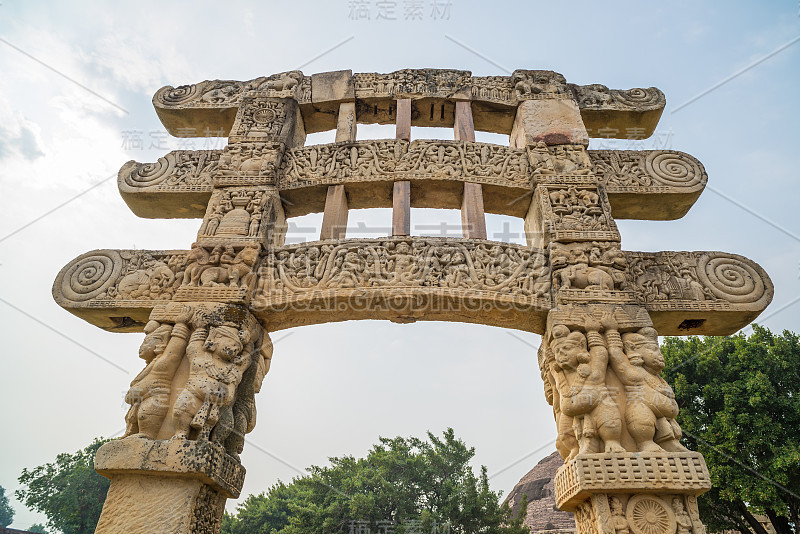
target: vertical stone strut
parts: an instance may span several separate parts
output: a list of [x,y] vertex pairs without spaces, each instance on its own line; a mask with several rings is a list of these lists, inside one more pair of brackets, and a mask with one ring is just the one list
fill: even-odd
[[[345,238],[348,215],[348,203],[344,185],[329,185],[326,199],[320,235],[320,240],[335,239],[341,239]],[[340,104],[337,120],[337,127],[335,141],[354,141],[356,137],[357,125],[356,117],[355,102],[345,102]]]
[[[411,234],[410,212],[411,204],[411,183],[408,181],[396,181],[393,185],[393,203],[392,236],[407,236]],[[397,99],[396,127],[396,138],[401,140],[410,141],[411,135],[411,99]]]
[[548,401],[553,405],[558,431],[557,448],[566,462],[556,477],[557,506],[575,513],[578,534],[614,534],[623,530],[639,534],[704,533],[698,514],[696,496],[710,488],[709,477],[701,455],[687,451],[680,443],[681,429],[675,421],[678,409],[673,392],[660,375],[665,363],[647,310],[637,305],[627,287],[628,267],[603,186],[591,172],[577,171],[587,159],[588,137],[577,106],[559,74],[517,71],[519,104],[511,136],[511,146],[528,149],[533,163],[551,158],[563,165],[537,177],[526,221],[528,244],[549,250],[554,300],[539,352],[539,361]]
[[[465,181],[463,189],[463,197],[461,209],[462,229],[465,238],[486,239],[486,229],[482,185]],[[457,101],[455,104],[454,135],[456,141],[475,142],[475,135],[471,104],[471,101]]]

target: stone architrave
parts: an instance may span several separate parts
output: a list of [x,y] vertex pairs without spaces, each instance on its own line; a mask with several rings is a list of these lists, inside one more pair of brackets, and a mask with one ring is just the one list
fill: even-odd
[[[216,80],[158,90],[152,101],[167,131],[181,137],[229,135],[225,150],[172,151],[154,163],[126,162],[117,182],[124,200],[139,217],[202,218],[195,243],[182,250],[96,250],[79,256],[60,271],[53,286],[54,299],[68,311],[108,331],[146,333],[138,354],[145,364],[127,391],[126,435],[99,448],[95,466],[111,483],[97,533],[218,533],[226,499],[240,495],[245,471],[238,458],[256,419],[255,394],[260,390],[273,354],[268,332],[290,327],[354,319],[385,319],[400,323],[428,320],[476,322],[543,334],[538,357],[548,402],[553,406],[563,464],[555,477],[554,496],[559,509],[574,513],[578,534],[674,534],[678,528],[704,534],[695,498],[711,487],[703,457],[682,447],[673,392],[660,375],[664,365],[657,335],[730,334],[754,320],[772,300],[773,286],[761,266],[736,254],[698,251],[624,252],[615,218],[670,220],[685,215],[709,179],[701,163],[681,151],[587,151],[588,136],[651,136],[666,102],[658,88],[614,90],[598,84],[577,86],[551,70],[517,70],[510,76],[473,77],[467,70],[406,69],[386,74],[340,71],[311,75],[290,71],[245,81]],[[409,235],[411,207],[460,209],[473,228],[461,237],[430,238]],[[395,206],[385,238],[344,238],[347,209]],[[526,246],[486,240],[482,231],[484,212],[525,218]],[[320,241],[285,245],[286,218],[323,211],[329,220]],[[396,139],[356,141],[357,123],[398,123]],[[411,126],[455,127],[456,141],[410,140]],[[508,134],[510,146],[474,142],[474,129]],[[307,133],[338,129],[336,143],[304,147]]]

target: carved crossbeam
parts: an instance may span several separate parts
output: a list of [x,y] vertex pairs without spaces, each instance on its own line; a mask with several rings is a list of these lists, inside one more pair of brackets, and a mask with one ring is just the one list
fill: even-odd
[[391,207],[393,182],[408,181],[413,184],[412,206],[460,209],[462,182],[481,183],[484,190],[484,207],[487,212],[525,217],[530,201],[530,193],[536,184],[557,180],[562,183],[596,181],[606,189],[613,217],[647,220],[665,220],[681,218],[701,195],[707,181],[707,175],[701,163],[690,155],[678,151],[658,150],[647,151],[571,150],[561,147],[514,149],[499,145],[450,141],[369,140],[298,147],[284,151],[280,160],[277,150],[263,150],[240,155],[241,147],[221,151],[172,151],[154,163],[127,162],[121,169],[118,178],[119,189],[126,202],[137,215],[145,217],[177,218],[202,217],[215,184],[236,185],[249,179],[275,185],[281,194],[288,217],[323,211],[328,185],[345,185],[350,209]]
[[616,90],[598,84],[578,85],[567,83],[563,76],[552,71],[517,70],[510,76],[473,77],[469,71],[437,69],[406,69],[386,74],[339,71],[304,76],[300,71],[280,73],[247,81],[213,80],[177,87],[165,86],[154,95],[153,103],[160,119],[171,134],[179,137],[228,136],[243,97],[249,95],[295,99],[301,107],[306,133],[335,129],[338,105],[345,101],[356,101],[358,123],[395,123],[398,99],[412,100],[412,126],[453,127],[456,101],[472,101],[475,130],[511,134],[517,104],[524,100],[556,98],[575,101],[588,133],[594,136],[641,139],[652,135],[665,105],[665,96],[657,88]]
[[110,331],[141,331],[153,307],[171,302],[219,302],[245,304],[273,331],[295,326],[353,319],[387,319],[399,322],[434,320],[472,322],[542,333],[548,312],[553,306],[587,302],[645,307],[661,335],[728,335],[750,322],[769,304],[774,290],[769,277],[758,264],[740,256],[718,252],[620,252],[602,243],[576,244],[546,251],[513,244],[455,238],[389,237],[385,238],[314,242],[274,247],[253,261],[245,245],[234,246],[226,262],[222,249],[213,259],[214,247],[195,246],[192,251],[167,251],[99,250],[82,255],[61,269],[52,291],[60,306],[93,324]]

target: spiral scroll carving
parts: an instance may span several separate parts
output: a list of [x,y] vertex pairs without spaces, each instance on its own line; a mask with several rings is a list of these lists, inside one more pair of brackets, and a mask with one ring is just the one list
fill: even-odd
[[664,98],[661,92],[655,88],[636,88],[628,90],[616,90],[611,92],[616,102],[632,108],[645,108],[663,105]]
[[126,183],[132,187],[147,187],[156,185],[163,181],[172,174],[175,162],[173,154],[167,154],[166,156],[159,158],[157,162],[153,163],[140,164],[128,175],[125,178]]
[[200,86],[206,84],[194,84],[190,85],[184,85],[174,88],[171,86],[167,86],[159,90],[156,95],[156,99],[160,102],[168,106],[175,106],[183,104],[195,99],[201,95]]
[[762,299],[769,290],[762,275],[754,266],[733,255],[721,253],[712,253],[704,255],[698,259],[697,272],[699,280],[717,297],[732,303],[755,303]]
[[645,161],[645,170],[647,174],[655,179],[655,181],[668,186],[681,187],[690,187],[702,183],[704,172],[695,160],[681,153],[669,151],[653,151],[646,156]]
[[91,252],[78,258],[61,273],[60,284],[56,284],[64,298],[74,302],[84,302],[95,298],[105,292],[119,280],[123,266],[123,261],[118,252],[110,250]]

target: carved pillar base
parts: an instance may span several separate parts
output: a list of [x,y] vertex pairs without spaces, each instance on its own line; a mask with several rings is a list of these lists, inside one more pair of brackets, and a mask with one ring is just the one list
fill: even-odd
[[135,436],[105,444],[96,453],[95,468],[100,474],[111,479],[111,485],[95,533],[157,534],[206,534],[219,532],[226,498],[237,498],[243,485],[245,469],[220,446],[212,443],[176,439],[168,440],[152,440]]
[[569,461],[559,469],[555,479],[556,504],[562,510],[575,512],[577,534],[614,534],[625,531],[635,534],[705,534],[705,528],[699,517],[696,497],[712,487],[703,456],[695,452],[680,453],[615,453],[580,455]]

